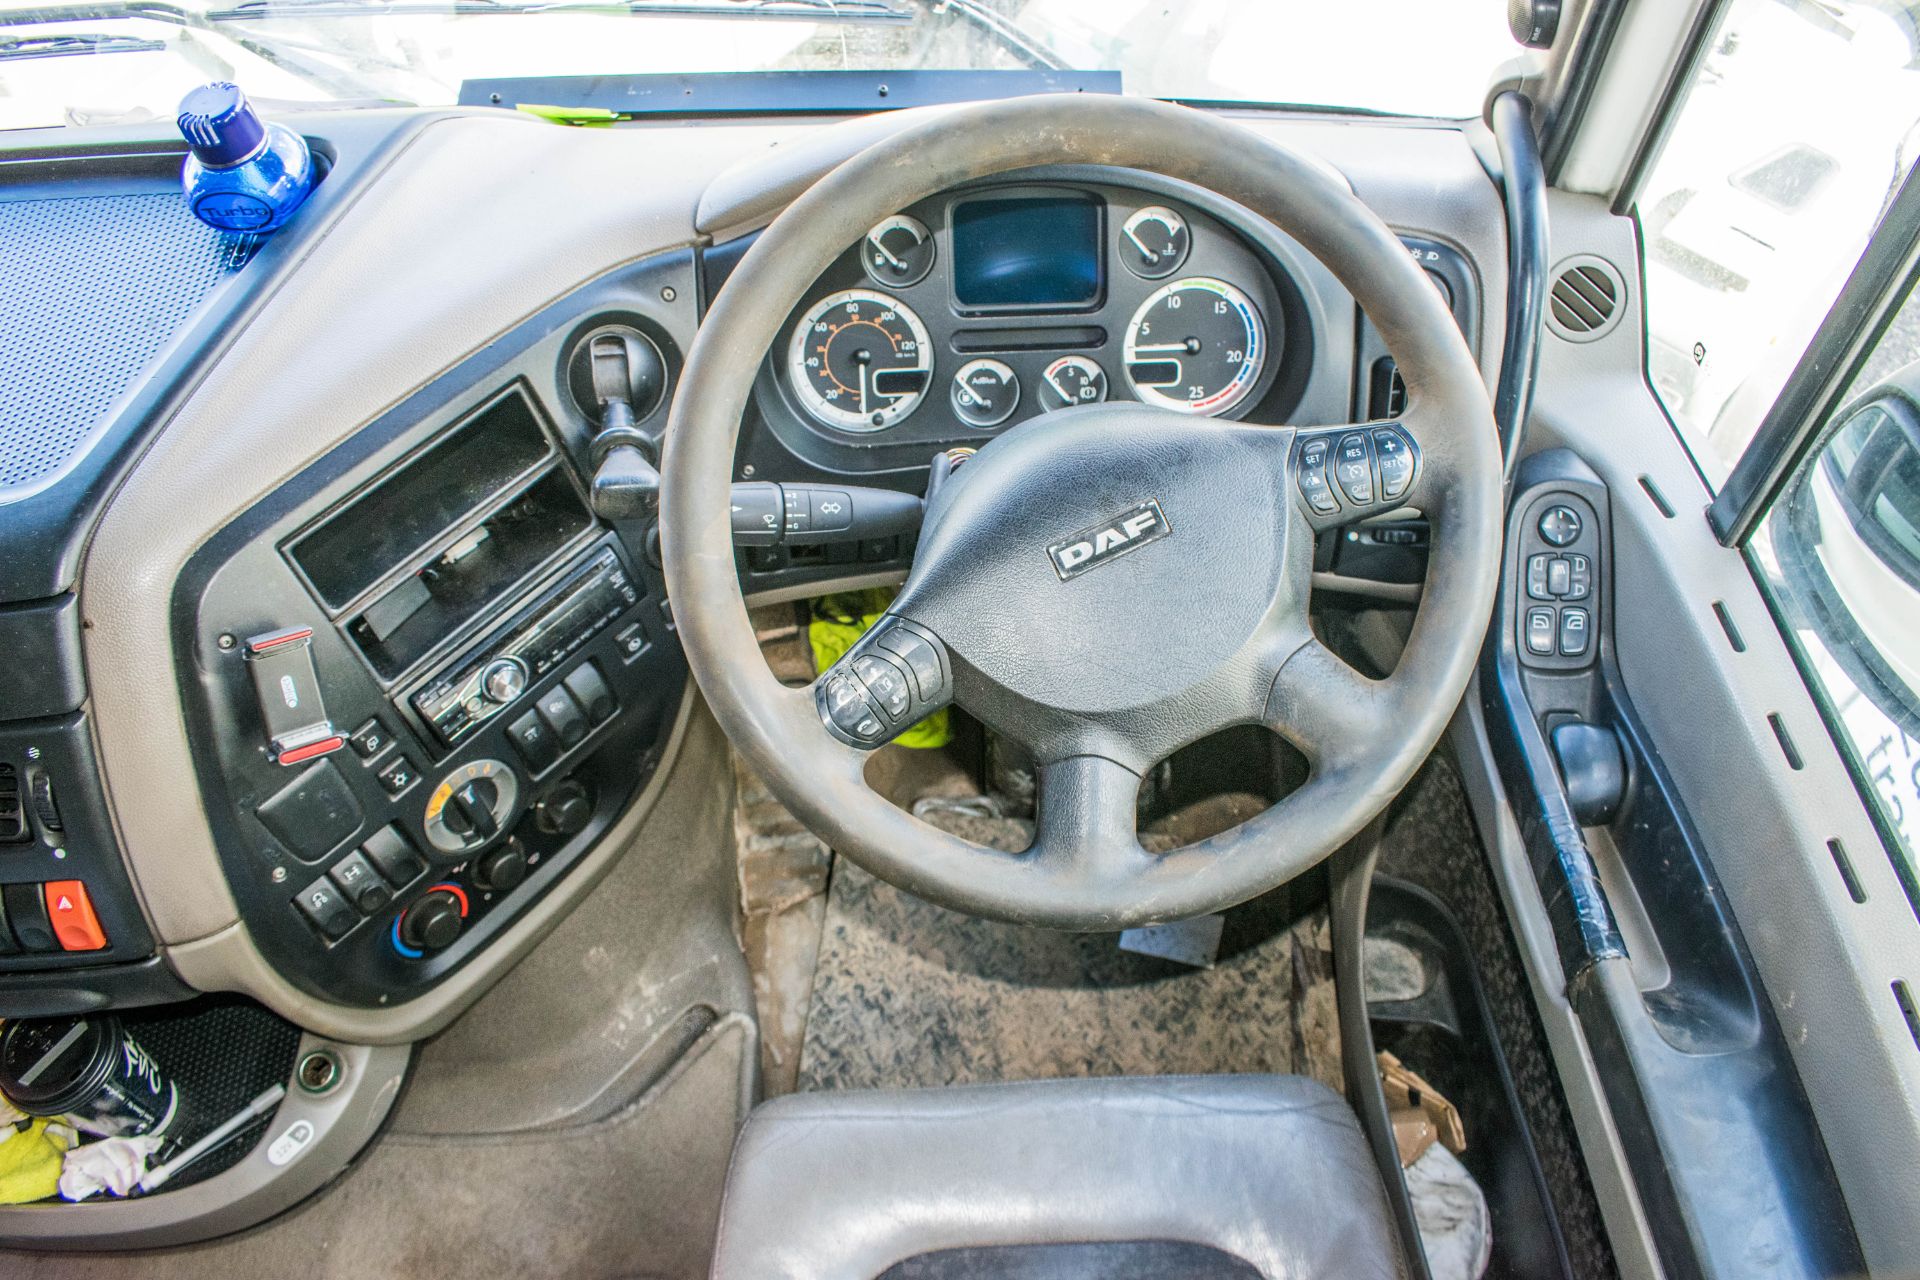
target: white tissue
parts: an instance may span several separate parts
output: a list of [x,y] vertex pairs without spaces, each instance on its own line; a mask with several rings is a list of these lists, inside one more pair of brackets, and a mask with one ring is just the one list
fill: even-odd
[[1490,1264],[1492,1242],[1490,1214],[1485,1198],[1469,1171],[1444,1147],[1435,1142],[1404,1174],[1433,1280],[1479,1280]]
[[76,1147],[66,1153],[58,1186],[60,1195],[70,1201],[81,1201],[105,1190],[116,1196],[126,1196],[146,1172],[147,1161],[161,1145],[162,1139],[149,1136],[110,1138]]

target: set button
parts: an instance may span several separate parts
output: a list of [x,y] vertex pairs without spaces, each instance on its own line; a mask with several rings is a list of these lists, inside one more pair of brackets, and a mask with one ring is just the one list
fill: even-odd
[[1297,484],[1313,512],[1324,515],[1336,515],[1341,508],[1331,489],[1328,473],[1328,462],[1331,445],[1328,439],[1321,437],[1306,441],[1301,447]]
[[851,675],[843,673],[828,680],[825,689],[826,708],[834,725],[861,743],[879,743],[885,731],[885,725],[878,712],[872,705],[860,681]]

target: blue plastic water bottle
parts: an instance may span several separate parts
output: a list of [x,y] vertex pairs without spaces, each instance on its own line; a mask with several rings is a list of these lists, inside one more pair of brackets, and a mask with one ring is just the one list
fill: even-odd
[[192,213],[208,224],[227,233],[268,233],[284,225],[305,201],[314,183],[314,166],[305,140],[282,125],[264,122],[239,86],[219,81],[194,89],[181,101],[177,123],[191,150],[181,176]]

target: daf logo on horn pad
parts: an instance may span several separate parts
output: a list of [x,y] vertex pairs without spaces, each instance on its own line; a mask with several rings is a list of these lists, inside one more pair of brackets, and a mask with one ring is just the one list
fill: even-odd
[[1066,538],[1049,545],[1048,554],[1060,578],[1066,581],[1168,535],[1172,530],[1157,500],[1148,499],[1110,519],[1080,530]]

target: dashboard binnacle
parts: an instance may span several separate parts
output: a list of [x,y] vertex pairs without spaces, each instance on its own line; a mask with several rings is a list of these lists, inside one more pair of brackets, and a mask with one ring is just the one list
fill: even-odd
[[1018,424],[1072,406],[1128,398],[1187,415],[1279,421],[1297,405],[1315,345],[1299,285],[1271,253],[1258,249],[1215,214],[1171,193],[1076,181],[1005,184],[949,192],[894,214],[872,227],[833,264],[794,312],[760,379],[756,402],[764,422],[793,452],[809,457],[902,446],[920,461],[939,449],[982,443]]

